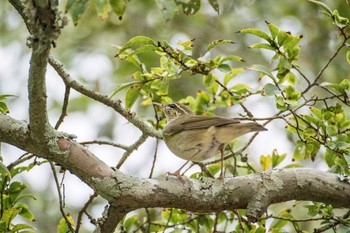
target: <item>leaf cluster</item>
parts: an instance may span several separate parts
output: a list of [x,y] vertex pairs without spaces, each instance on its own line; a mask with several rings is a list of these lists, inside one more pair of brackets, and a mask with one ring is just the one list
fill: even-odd
[[1,206],[0,211],[0,232],[18,232],[25,233],[34,232],[34,227],[24,223],[18,223],[19,216],[20,216],[27,220],[31,221],[35,221],[35,218],[28,206],[23,201],[28,198],[35,199],[34,195],[24,193],[27,188],[28,190],[28,185],[18,181],[14,181],[14,177],[24,172],[29,171],[37,164],[33,163],[26,166],[12,166],[6,167],[3,163],[1,157],[0,166],[0,202]]

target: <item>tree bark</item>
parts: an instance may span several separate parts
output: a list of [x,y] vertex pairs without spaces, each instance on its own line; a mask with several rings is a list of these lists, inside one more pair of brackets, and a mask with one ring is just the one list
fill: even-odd
[[140,208],[157,207],[178,208],[201,213],[217,212],[222,210],[247,209],[247,214],[250,220],[257,220],[267,209],[270,204],[278,203],[293,200],[306,200],[326,203],[338,207],[350,207],[350,183],[341,182],[336,174],[312,169],[282,169],[220,180],[216,180],[211,178],[191,179],[186,178],[182,181],[174,177],[163,177],[155,179],[147,179],[127,175],[118,170],[114,171],[83,146],[67,138],[63,138],[61,133],[55,132],[54,136],[59,148],[55,148],[54,143],[43,145],[30,138],[27,124],[12,118],[6,115],[0,114],[0,141],[5,142],[39,156],[56,162],[77,176],[103,197],[113,206],[120,209],[130,211]]

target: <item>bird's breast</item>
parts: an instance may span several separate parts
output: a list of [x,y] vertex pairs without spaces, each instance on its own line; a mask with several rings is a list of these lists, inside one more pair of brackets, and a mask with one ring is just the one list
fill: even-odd
[[205,160],[210,158],[214,156],[218,152],[219,148],[223,143],[217,140],[215,136],[215,129],[210,127],[209,129],[189,130],[170,135],[163,135],[165,143],[172,152],[177,156],[184,159],[194,161],[196,162]]

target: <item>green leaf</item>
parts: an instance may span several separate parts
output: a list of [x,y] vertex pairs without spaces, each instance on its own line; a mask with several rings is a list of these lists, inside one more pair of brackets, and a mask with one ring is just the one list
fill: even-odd
[[318,206],[316,205],[305,205],[304,207],[308,209],[308,215],[310,215],[312,217],[316,216],[319,212],[318,210],[319,210]]
[[275,25],[266,21],[265,22],[267,25],[269,29],[272,39],[274,40],[277,36],[279,32],[279,28]]
[[209,51],[213,48],[219,45],[226,44],[234,44],[234,41],[230,40],[226,40],[220,39],[219,40],[215,40],[210,43],[207,47],[207,51]]
[[300,164],[291,164],[284,166],[284,168],[300,168],[304,167]]
[[181,5],[183,9],[183,12],[188,15],[192,15],[196,13],[197,13],[200,8],[201,3],[200,0],[193,0],[189,1],[175,0],[175,1],[177,5]]
[[16,208],[20,208],[21,210],[19,214],[21,216],[26,219],[31,221],[35,221],[35,218],[33,214],[29,209],[29,208],[26,204],[22,203],[19,203],[15,205]]
[[119,20],[121,20],[125,12],[127,5],[127,0],[109,0],[109,2],[111,6],[113,11],[119,18]]
[[129,218],[125,219],[123,223],[123,227],[125,228],[126,232],[131,232],[134,227],[136,229],[140,224],[138,220],[138,217],[135,215],[131,216]]
[[90,0],[81,0],[77,1],[74,1],[73,5],[70,7],[70,11],[74,25],[78,25],[77,24],[81,16],[85,11],[87,9],[87,5],[89,1]]
[[279,46],[285,46],[290,42],[293,40],[293,36],[289,33],[291,32],[279,31],[278,35],[277,36],[277,41]]
[[9,188],[8,190],[9,194],[15,194],[21,192],[25,189],[28,188],[28,185],[22,183],[17,181],[11,183]]
[[11,174],[7,167],[0,161],[0,175],[3,177],[9,177],[11,180]]
[[154,40],[148,37],[142,36],[137,36],[132,38],[123,46],[122,46],[118,52],[117,56],[126,50],[135,46],[143,46],[147,45],[156,46],[156,44]]
[[322,116],[322,114],[321,110],[318,109],[314,107],[310,107],[310,110],[314,116],[316,116],[320,121],[323,117]]
[[221,169],[221,165],[219,163],[215,163],[217,164],[214,164],[207,166],[208,169],[211,174],[214,175],[218,173]]
[[226,84],[230,81],[240,73],[246,70],[243,68],[234,68],[230,70],[232,71],[231,72],[225,73],[224,80],[224,85],[228,85]]
[[346,59],[349,64],[350,64],[350,50],[348,51],[347,51],[346,55]]
[[[75,233],[71,231],[70,230],[70,229],[65,219],[66,218],[61,218],[60,222],[59,220],[58,229],[58,233]],[[69,214],[67,214],[66,217],[68,221],[69,221],[72,226],[74,226],[74,222],[73,217]]]
[[299,140],[296,143],[293,153],[293,161],[304,159],[306,158],[306,156],[305,152],[306,148],[304,147],[306,147],[305,143]]
[[228,61],[239,61],[244,62],[244,60],[240,57],[235,55],[232,55],[224,57],[221,61],[221,63]]
[[31,232],[33,231],[20,231],[26,229],[36,230],[35,228],[29,225],[25,224],[18,224],[14,225],[12,229],[11,228],[12,232],[18,232],[23,233],[28,232],[26,233]]
[[253,48],[264,49],[275,51],[276,51],[276,48],[269,44],[263,43],[255,43],[257,44],[250,45],[249,48]]
[[241,33],[246,33],[254,35],[263,39],[269,42],[271,42],[272,41],[268,34],[265,33],[265,32],[258,29],[252,28],[246,28],[248,29],[243,29],[238,32]]
[[349,90],[350,92],[350,81],[347,79],[343,79],[340,83],[339,85],[345,90]]
[[177,11],[177,6],[173,0],[156,0],[158,7],[161,11],[164,19],[167,20],[171,20],[174,16]]
[[276,106],[278,109],[283,111],[284,110],[288,109],[288,105],[286,103],[285,99],[281,96],[277,96],[276,99]]
[[280,92],[279,88],[275,85],[270,83],[268,83],[264,86],[263,90],[265,95],[270,96],[276,95],[276,94],[280,93]]
[[274,80],[274,77],[270,70],[265,66],[258,64],[254,64],[256,65],[253,65],[247,68],[250,70],[252,70],[260,73],[269,77]]
[[326,128],[326,130],[329,136],[332,136],[330,137],[338,135],[338,127],[334,125],[328,125]]
[[203,83],[212,93],[216,93],[219,87],[217,81],[216,83],[217,77],[217,76],[211,73],[208,73],[210,74],[204,76],[203,81]]
[[0,102],[0,113],[8,113],[9,111],[9,110],[6,104],[2,102]]
[[6,226],[9,227],[12,222],[13,219],[20,213],[21,209],[19,208],[8,208],[10,209],[5,209],[2,216],[1,221],[5,222]]
[[298,101],[300,99],[301,95],[302,94],[293,87],[294,86],[289,85],[284,88],[284,92],[286,93],[286,99],[289,100]]
[[141,89],[142,85],[138,84],[133,84],[128,90],[125,97],[125,107],[128,109],[130,109],[136,101],[139,96]]
[[65,8],[65,12],[68,12],[76,1],[77,0],[67,0],[67,2]]
[[17,97],[15,95],[5,94],[4,95],[0,95],[0,100],[5,100],[9,97]]
[[108,0],[95,0],[96,8],[98,15],[101,18],[99,19],[106,20],[108,18],[109,14],[109,5]]
[[318,5],[320,7],[324,10],[324,14],[325,13],[329,16],[331,17],[332,15],[332,10],[324,3],[320,1],[316,0],[308,0],[311,2]]
[[214,10],[219,14],[219,13],[220,8],[219,10],[219,4],[217,0],[208,0],[210,5],[211,5]]
[[330,169],[335,163],[334,162],[336,157],[337,157],[336,153],[331,150],[327,148],[325,153],[324,155],[324,159]]
[[221,64],[217,67],[218,69],[219,70],[225,73],[229,72],[231,69],[231,67],[229,65],[225,64]]
[[278,154],[277,151],[274,150],[272,154],[272,168],[274,168],[280,164],[285,158],[287,154],[285,153],[281,155]]
[[269,169],[272,163],[272,157],[269,155],[265,156],[264,155],[260,156],[260,164],[263,170],[265,171]]
[[138,85],[139,83],[139,85],[143,84],[143,81],[132,81],[130,82],[121,84],[117,86],[117,87],[110,96],[111,99],[114,95],[115,95],[122,90],[130,87],[134,85]]
[[298,80],[297,76],[293,73],[292,72],[288,72],[286,76],[284,78],[289,84],[294,85],[296,84]]

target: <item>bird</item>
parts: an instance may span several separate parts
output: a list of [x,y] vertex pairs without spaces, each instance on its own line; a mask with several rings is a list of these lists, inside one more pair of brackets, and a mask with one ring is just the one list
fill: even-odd
[[266,131],[267,129],[263,126],[255,122],[242,123],[237,119],[228,118],[217,116],[213,116],[195,115],[186,105],[178,103],[163,104],[159,103],[153,103],[157,106],[164,112],[167,122],[167,124],[162,131],[163,139],[169,150],[177,156],[188,161],[174,173],[170,173],[180,178],[181,177],[180,173],[189,161],[197,162],[206,160],[214,156],[220,151],[221,155],[221,170],[219,178],[224,179],[223,165],[224,157],[224,148],[234,139],[243,135],[251,132]]

